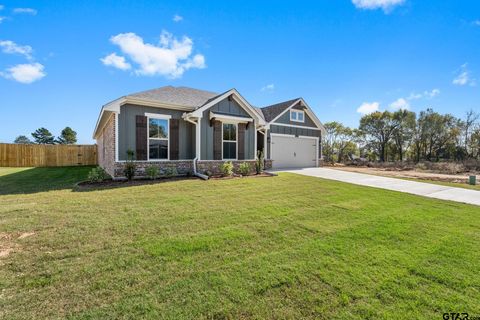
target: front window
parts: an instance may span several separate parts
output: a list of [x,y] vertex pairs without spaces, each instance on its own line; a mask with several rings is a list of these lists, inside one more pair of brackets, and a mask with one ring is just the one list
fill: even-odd
[[149,118],[148,128],[149,136],[149,160],[157,160],[168,159],[168,131],[169,133],[168,121],[167,119],[163,119]]
[[304,111],[298,110],[290,110],[290,120],[296,122],[304,122]]
[[237,155],[237,128],[236,124],[223,123],[223,159],[236,159]]

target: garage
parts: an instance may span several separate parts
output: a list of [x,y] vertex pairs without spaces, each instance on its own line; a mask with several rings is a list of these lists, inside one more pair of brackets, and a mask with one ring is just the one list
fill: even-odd
[[317,166],[318,156],[318,138],[314,137],[298,137],[287,135],[271,134],[271,158],[273,161],[273,168],[288,168],[309,167],[313,167]]

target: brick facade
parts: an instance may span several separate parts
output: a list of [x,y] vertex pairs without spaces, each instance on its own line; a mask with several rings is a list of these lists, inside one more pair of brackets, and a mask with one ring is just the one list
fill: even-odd
[[103,128],[101,134],[97,138],[98,162],[101,167],[104,168],[107,173],[113,177],[115,173],[114,171],[115,163],[115,124],[115,116],[113,113]]
[[[159,174],[164,175],[168,169],[176,169],[179,175],[193,174],[193,160],[172,160],[170,161],[136,161],[134,162],[136,166],[135,177],[141,178],[147,176],[146,172],[146,168],[150,166],[155,166],[159,168]],[[125,177],[124,170],[125,162],[116,162],[114,166],[114,176],[112,177],[118,178]]]
[[[227,161],[219,160],[211,160],[207,161],[197,161],[197,172],[204,174],[208,171],[209,173],[214,174],[221,174],[221,168],[222,164]],[[240,165],[245,162],[250,164],[250,174],[256,173],[256,160],[231,160],[234,167],[234,172],[238,173]],[[271,169],[272,165],[272,160],[265,160],[265,169]]]

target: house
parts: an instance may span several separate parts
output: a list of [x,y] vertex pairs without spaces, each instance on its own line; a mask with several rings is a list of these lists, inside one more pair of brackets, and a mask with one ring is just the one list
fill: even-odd
[[228,160],[236,166],[244,162],[250,162],[253,171],[258,150],[265,150],[265,168],[302,167],[318,166],[322,156],[321,139],[325,129],[312,110],[303,99],[299,98],[260,108],[253,107],[235,88],[220,94],[184,87],[167,86],[121,97],[103,106],[97,121],[93,137],[97,140],[99,164],[114,178],[122,177],[128,150],[133,150],[137,168],[136,176],[145,175],[145,168],[150,165],[158,166],[161,171],[174,167],[178,173],[189,173],[219,172],[221,164]]

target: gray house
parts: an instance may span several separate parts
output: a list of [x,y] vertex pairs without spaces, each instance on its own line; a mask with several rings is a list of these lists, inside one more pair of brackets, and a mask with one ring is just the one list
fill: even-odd
[[121,97],[103,106],[97,121],[93,137],[97,140],[99,164],[113,177],[122,177],[124,164],[127,159],[127,150],[134,150],[134,159],[137,164],[137,176],[145,175],[145,168],[150,165],[158,166],[162,170],[173,167],[180,173],[194,172],[204,173],[205,171],[218,172],[220,165],[226,161],[232,161],[236,167],[243,162],[250,162],[253,171],[258,150],[265,151],[265,168],[306,167],[318,166],[322,154],[321,139],[324,128],[311,109],[301,97],[262,108],[255,108],[240,95],[235,88],[220,94],[190,88],[167,86]]

